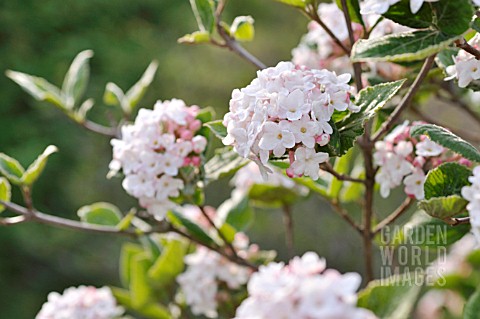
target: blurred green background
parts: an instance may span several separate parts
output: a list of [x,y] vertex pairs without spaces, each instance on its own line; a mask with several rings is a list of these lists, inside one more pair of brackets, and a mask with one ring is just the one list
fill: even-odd
[[[107,82],[113,81],[126,90],[138,79],[150,61],[156,58],[160,65],[156,78],[141,106],[150,108],[157,99],[182,98],[189,104],[215,107],[219,119],[227,111],[231,89],[246,86],[255,75],[255,68],[228,51],[208,46],[186,46],[175,43],[178,38],[197,29],[187,0],[87,0],[2,0],[0,4],[0,63],[2,74],[7,68],[44,77],[59,86],[70,63],[77,53],[86,49],[94,49],[95,55],[91,61],[92,78],[86,95],[98,101],[91,115],[96,121],[107,124],[108,107],[102,105],[102,94]],[[61,152],[52,156],[46,171],[34,189],[35,206],[42,211],[76,219],[76,210],[83,205],[99,201],[113,202],[126,211],[136,203],[122,191],[119,180],[105,179],[111,155],[109,139],[84,130],[68,120],[52,106],[36,102],[5,76],[0,76],[0,151],[15,157],[23,164],[28,164],[49,144],[57,145]],[[92,235],[33,224],[0,228],[0,318],[32,319],[38,311],[50,290],[58,291],[81,284],[118,285],[117,269],[119,250],[124,239],[106,235]],[[359,237],[318,198],[311,198],[295,206],[294,216],[297,253],[313,250],[326,257],[329,265],[343,271],[363,271]],[[251,15],[255,18],[256,39],[246,47],[269,66],[291,58],[290,52],[306,29],[307,20],[295,10],[272,1],[232,0],[227,7],[224,19],[231,22],[236,15]],[[281,212],[258,210],[254,227],[250,232],[252,240],[266,249],[279,249],[279,258],[286,259]],[[211,184],[207,196],[208,204],[217,205],[229,196],[227,180]],[[360,207],[351,207],[354,215]],[[15,201],[20,202],[19,194],[15,193]]]

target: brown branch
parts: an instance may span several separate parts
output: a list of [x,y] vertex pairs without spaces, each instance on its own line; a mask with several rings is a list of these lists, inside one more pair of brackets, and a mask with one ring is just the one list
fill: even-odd
[[305,10],[306,11],[302,11],[307,17],[314,21],[318,23],[322,28],[331,38],[347,55],[350,55],[351,49],[345,46],[345,44],[341,41],[338,38],[324,22],[323,22],[318,14],[316,7],[313,5],[308,5]]
[[355,222],[348,213],[340,204],[337,200],[332,200],[330,203],[335,212],[354,228],[356,230],[362,235],[363,231],[362,227]]
[[294,242],[294,230],[292,214],[291,207],[288,205],[284,205],[283,208],[283,217],[285,228],[285,237],[286,245],[289,256],[290,257],[294,257],[295,255]]
[[406,212],[408,208],[412,205],[414,201],[411,197],[406,197],[405,199],[399,207],[392,213],[379,223],[376,226],[373,231],[373,234],[376,234],[380,232],[383,228],[392,223]]
[[229,249],[230,250],[232,255],[236,257],[238,257],[236,250],[230,241],[228,241],[223,232],[218,228],[214,222],[210,217],[203,206],[198,206],[202,214],[207,220],[213,229],[214,228],[217,233],[224,243]]
[[472,46],[463,38],[455,41],[455,45],[459,48],[469,53],[475,57],[475,59],[480,60],[480,51],[476,49],[476,48]]
[[322,170],[329,173],[336,178],[341,181],[346,181],[360,183],[364,184],[365,180],[363,179],[355,178],[348,175],[338,173],[330,164],[331,163],[326,162],[321,164],[320,167]]
[[239,56],[259,69],[265,69],[267,66],[257,58],[239,44],[234,38],[230,36],[221,23],[221,16],[224,10],[226,4],[226,0],[221,0],[218,5],[215,13],[216,23],[216,27],[217,31],[220,36],[224,41],[224,43],[221,43],[213,39],[209,42],[212,44],[222,48],[227,48],[231,51],[235,53]]
[[[348,9],[347,1],[345,0],[341,0],[342,8],[342,9],[346,22],[351,47],[353,47],[354,43],[355,43],[354,32],[353,33],[351,18]],[[354,76],[357,89],[357,92],[361,90],[363,86],[361,75],[362,72],[360,63],[356,62],[355,61],[352,65],[354,70]],[[351,53],[350,51],[349,56]]]
[[381,127],[375,134],[372,139],[374,143],[379,140],[393,127],[403,111],[408,108],[411,103],[414,96],[420,88],[420,85],[427,75],[434,62],[435,54],[426,59],[422,67],[415,80],[403,98],[393,112],[386,121]]
[[445,219],[444,221],[448,224],[452,226],[455,226],[465,224],[470,224],[470,217],[463,217],[459,218],[455,218]]
[[4,206],[11,211],[20,215],[22,215],[17,217],[24,217],[23,223],[32,221],[48,225],[69,229],[85,231],[95,233],[102,233],[124,235],[124,236],[135,237],[153,232],[166,232],[162,229],[157,229],[150,232],[142,232],[134,230],[120,230],[115,227],[95,225],[67,219],[43,213],[37,210],[31,210],[25,207],[9,202],[5,202],[0,200],[0,204]]
[[216,252],[222,256],[235,263],[249,268],[254,271],[258,271],[258,267],[247,260],[242,258],[237,255],[233,255],[229,254],[224,251],[218,246],[213,246],[203,242],[199,240],[187,233],[177,228],[172,225],[170,225],[169,231],[176,233],[197,244]]

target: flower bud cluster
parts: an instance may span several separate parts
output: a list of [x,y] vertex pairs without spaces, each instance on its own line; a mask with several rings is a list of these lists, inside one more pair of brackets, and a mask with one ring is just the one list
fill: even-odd
[[247,87],[233,90],[230,102],[230,111],[225,115],[223,123],[227,128],[228,135],[222,140],[225,145],[233,145],[235,150],[243,157],[252,159],[261,165],[265,165],[271,156],[281,157],[287,154],[290,160],[290,166],[287,172],[290,176],[309,176],[314,180],[318,179],[319,164],[328,160],[328,153],[316,152],[316,147],[323,146],[329,142],[333,129],[329,122],[334,111],[347,111],[358,112],[359,108],[350,101],[351,87],[348,83],[352,77],[348,74],[337,75],[327,70],[312,70],[296,66],[290,62],[280,62],[277,66],[258,71],[257,76]]
[[80,286],[78,287],[71,287],[65,290],[62,295],[56,292],[51,292],[48,296],[48,301],[42,307],[41,311],[37,314],[36,319],[111,319],[118,318],[124,314],[124,309],[118,306],[115,299],[112,294],[111,290],[107,287],[97,288],[90,286]]
[[252,318],[259,319],[275,318],[296,319],[342,319],[346,318],[365,319],[376,318],[369,310],[356,307],[357,298],[356,291],[360,287],[361,277],[356,273],[341,274],[333,269],[326,269],[326,262],[313,252],[307,252],[301,257],[295,257],[288,264],[272,262],[265,266],[261,266],[258,272],[252,275],[247,287],[249,295],[236,310],[236,319]]
[[[383,141],[379,141],[375,143],[374,163],[380,167],[379,171],[376,175],[376,181],[380,186],[380,194],[384,197],[389,197],[390,190],[398,186],[403,182],[405,193],[409,196],[418,200],[424,199],[424,185],[426,177],[425,172],[436,167],[444,162],[453,161],[458,161],[462,164],[466,165],[470,165],[469,161],[459,156],[452,156],[445,148],[430,140],[427,136],[423,135],[418,138],[413,138],[410,134],[411,125],[407,121],[394,129]],[[413,123],[413,125],[418,124],[422,123]]]
[[174,99],[172,101],[156,102],[153,110],[145,109],[140,109],[138,115],[133,124],[127,124],[122,127],[122,139],[112,139],[113,153],[113,159],[110,164],[110,175],[114,174],[121,169],[125,176],[122,185],[129,195],[139,199],[140,205],[145,208],[158,219],[163,219],[167,210],[175,206],[170,198],[178,197],[185,184],[179,173],[183,167],[199,167],[202,161],[202,156],[207,144],[206,137],[197,134],[203,124],[196,118],[200,109],[196,106],[187,107],[182,100]]
[[[176,278],[184,295],[186,304],[190,306],[191,310],[194,315],[203,315],[210,318],[218,318],[217,310],[221,292],[221,284],[225,284],[230,289],[239,289],[242,285],[246,284],[250,276],[251,272],[248,268],[241,266],[230,261],[216,252],[208,249],[202,246],[198,246],[195,252],[185,257],[185,262],[187,266],[187,270]],[[248,237],[242,233],[237,233],[232,244],[236,250],[238,255],[245,258],[258,251],[258,246],[254,245],[249,245]]]

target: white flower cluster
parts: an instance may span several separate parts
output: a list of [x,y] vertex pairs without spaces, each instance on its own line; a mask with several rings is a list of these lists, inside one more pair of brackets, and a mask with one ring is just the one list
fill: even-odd
[[[292,50],[292,59],[293,63],[315,69],[320,68],[324,68],[341,73],[353,73],[349,59],[345,52],[335,43],[327,32],[316,22],[313,21],[308,24],[308,33],[303,36],[298,46]],[[348,32],[343,13],[335,3],[321,3],[318,8],[318,14],[322,19],[325,24],[340,41],[348,45]],[[362,17],[367,27],[375,25],[369,36],[370,39],[390,34],[403,32],[411,29],[384,18],[378,23],[379,15],[369,14]],[[405,68],[393,63],[381,62],[375,63],[366,63],[370,70],[370,74],[379,75],[386,79],[392,80],[399,79],[405,71]],[[355,38],[358,39],[362,36],[363,29],[360,24],[352,23]]]
[[303,256],[292,259],[288,265],[273,262],[265,266],[261,266],[259,272],[253,274],[248,284],[249,297],[237,308],[236,319],[266,319],[273,318],[296,319],[357,319],[376,318],[369,310],[356,307],[357,298],[356,291],[360,287],[361,279],[357,273],[347,273],[342,275],[338,271],[331,269],[326,269],[326,262],[313,252],[307,252]]
[[[188,266],[187,270],[176,278],[185,297],[185,301],[190,307],[193,314],[198,315],[203,315],[210,318],[218,318],[217,314],[219,287],[220,282],[225,283],[229,289],[237,289],[248,282],[251,271],[247,268],[231,262],[224,257],[213,251],[199,245],[194,253],[185,257],[185,262]],[[247,236],[241,233],[237,233],[234,240],[233,244],[240,256],[245,258],[250,253],[258,249],[256,245],[249,245]]]
[[112,139],[113,153],[113,159],[110,164],[110,175],[114,174],[121,169],[125,175],[122,185],[127,193],[139,199],[141,206],[145,208],[158,219],[163,219],[167,211],[176,205],[168,198],[179,196],[181,190],[184,186],[184,181],[177,177],[180,169],[185,166],[198,167],[201,163],[201,155],[207,146],[207,141],[205,137],[197,134],[202,125],[200,120],[195,119],[200,109],[196,106],[187,107],[182,100],[174,99],[166,102],[157,101],[153,110],[141,109],[133,124],[127,124],[122,127],[122,139]]
[[118,318],[124,314],[124,309],[118,306],[115,299],[112,294],[111,290],[107,287],[97,288],[90,286],[81,286],[79,287],[71,287],[65,290],[62,296],[56,292],[51,292],[48,296],[48,301],[42,307],[41,311],[37,314],[36,319],[111,319]]
[[473,169],[473,175],[468,178],[472,186],[467,186],[463,187],[461,193],[464,198],[470,202],[467,207],[470,217],[470,223],[472,227],[472,231],[480,246],[480,166],[478,166]]
[[[459,50],[459,51],[456,57],[452,57],[454,61],[454,64],[449,66],[445,70],[448,76],[444,80],[450,80],[456,78],[458,81],[458,86],[462,88],[466,87],[473,81],[480,79],[480,61],[475,58],[475,56],[463,50]],[[480,34],[477,33],[473,38],[467,42],[476,49],[480,49]]]
[[352,77],[348,74],[337,75],[327,70],[310,70],[300,67],[296,67],[292,62],[281,62],[275,67],[271,67],[257,72],[257,77],[245,88],[233,90],[230,102],[230,111],[225,115],[223,123],[227,128],[228,135],[222,140],[225,145],[233,145],[235,150],[243,157],[250,158],[260,164],[266,165],[271,154],[277,157],[281,157],[287,153],[290,159],[290,168],[286,171],[291,176],[309,176],[314,180],[318,179],[319,164],[328,160],[328,153],[316,152],[316,145],[322,146],[328,143],[333,130],[329,122],[334,111],[342,111],[349,110],[357,113],[360,109],[350,101],[350,93],[352,89],[348,83]]
[[425,171],[434,168],[443,162],[455,160],[465,165],[470,165],[469,161],[460,157],[445,157],[446,149],[432,141],[425,136],[421,136],[419,140],[411,137],[410,132],[411,127],[407,121],[397,127],[382,141],[376,142],[375,147],[374,159],[375,163],[381,168],[376,176],[376,182],[380,184],[380,192],[383,197],[389,197],[390,190],[398,186],[403,182],[406,194],[419,200],[424,199],[424,192],[423,188],[426,178]]
[[[361,14],[383,14],[387,12],[391,6],[401,1],[402,0],[367,0],[362,3],[361,8]],[[415,14],[419,11],[422,6],[424,2],[435,2],[440,0],[410,0],[410,8],[411,12]]]

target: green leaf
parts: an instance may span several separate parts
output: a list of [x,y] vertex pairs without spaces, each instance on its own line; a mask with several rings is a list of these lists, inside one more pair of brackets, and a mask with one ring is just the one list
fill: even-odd
[[[365,26],[360,10],[359,0],[346,0],[346,2],[349,14],[352,22],[355,22],[360,24],[363,26]],[[343,10],[342,0],[335,0],[336,4],[340,10]]]
[[314,181],[310,178],[305,177],[302,177],[298,178],[294,178],[293,180],[297,183],[308,188],[309,190],[322,196],[328,198],[327,193],[329,183],[326,181],[320,178],[316,181]]
[[210,38],[210,33],[206,31],[197,31],[190,34],[187,34],[178,39],[177,42],[183,44],[197,44],[206,43],[210,42],[211,36]]
[[[451,245],[463,237],[467,233],[470,231],[470,225],[466,224],[451,226],[439,219],[431,217],[422,211],[417,211],[407,223],[396,234],[388,234],[392,236],[392,245],[398,246],[407,244],[417,246],[422,248],[426,248]],[[426,240],[425,235],[428,231],[428,240]]]
[[281,207],[291,205],[298,201],[300,198],[299,193],[292,189],[287,188],[280,186],[276,186],[268,184],[253,184],[248,193],[248,197],[253,201],[254,205],[261,207],[272,207],[270,208]]
[[32,185],[36,181],[43,171],[50,155],[58,151],[57,146],[49,145],[44,151],[27,169],[23,175],[21,179],[21,183],[25,185]]
[[204,165],[205,177],[207,181],[212,181],[217,180],[225,176],[228,176],[233,174],[248,163],[248,160],[239,156],[236,152],[232,150],[228,147],[220,149],[216,149],[216,154]]
[[15,71],[7,70],[5,75],[8,77],[19,85],[22,89],[28,93],[37,100],[41,101],[45,101],[53,104],[61,109],[65,109],[65,103],[61,95],[60,89],[42,78]]
[[132,301],[130,293],[128,290],[118,288],[114,287],[111,287],[112,292],[118,303],[123,306],[130,310],[134,311],[143,316],[150,319],[171,319],[172,317],[170,313],[166,307],[158,303],[152,302],[144,305],[138,308],[134,307]]
[[226,137],[227,135],[227,128],[223,125],[223,121],[221,120],[215,120],[217,121],[212,121],[204,124],[204,126],[208,127],[219,139],[222,139]]
[[0,153],[0,173],[6,177],[10,182],[17,185],[21,185],[21,179],[25,171],[21,164],[15,159],[10,157],[4,153]]
[[420,124],[422,125],[417,125],[411,128],[411,136],[416,137],[422,135],[426,135],[433,141],[461,155],[466,158],[475,162],[480,162],[480,152],[473,146],[469,143],[442,127],[436,125],[430,124]]
[[130,286],[131,297],[133,309],[139,309],[153,300],[152,293],[152,289],[149,283],[148,275],[147,274],[149,269],[152,265],[150,258],[146,253],[136,255],[132,257],[130,269],[131,270],[130,279],[131,277]]
[[356,42],[352,49],[352,54],[351,58],[353,62],[384,61],[400,62],[403,61],[415,61],[424,59],[431,55],[439,52],[448,47],[454,41],[459,37],[448,35],[439,31],[427,29],[429,30],[419,30],[393,34],[377,38],[365,40],[360,40]]
[[62,88],[62,92],[66,98],[65,107],[68,109],[72,109],[81,97],[85,92],[88,82],[90,74],[89,60],[93,57],[93,50],[86,50],[79,53],[75,58],[69,68],[63,82]]
[[477,32],[480,32],[480,19],[479,17],[475,17],[474,21],[472,22],[471,27],[473,29]]
[[277,1],[294,7],[303,9],[304,7],[305,9],[306,4],[312,2],[308,0],[275,0]]
[[177,240],[170,240],[164,247],[160,256],[154,263],[152,267],[149,269],[148,274],[149,278],[155,280],[158,285],[163,286],[167,285],[171,283],[175,280],[176,276],[182,272],[184,268],[184,257],[187,252],[187,246],[184,242]]
[[429,215],[436,218],[443,219],[449,218],[464,212],[468,201],[458,195],[451,195],[449,196],[435,197],[427,200],[423,200],[418,203],[418,207],[423,210]]
[[114,205],[109,203],[103,202],[99,202],[91,205],[87,205],[82,207],[78,210],[77,214],[80,218],[82,222],[85,222],[90,224],[94,224],[108,226],[115,226],[119,224],[122,220],[122,215],[119,209]]
[[[11,188],[10,184],[6,178],[2,177],[0,177],[0,200],[5,202],[9,202],[11,198]],[[4,211],[5,209],[6,208],[2,205],[0,205],[0,213]]]
[[199,226],[178,212],[172,211],[167,213],[167,219],[175,226],[179,227],[184,227],[194,237],[204,243],[210,245],[214,245],[215,241]]
[[131,266],[133,263],[133,257],[144,252],[144,248],[139,245],[127,242],[127,243],[123,244],[121,251],[119,268],[120,270],[120,279],[124,287],[129,287],[131,280]]
[[465,306],[463,316],[464,319],[476,319],[479,317],[480,309],[480,288],[478,288],[474,294],[469,298]]
[[215,21],[214,12],[214,2],[211,0],[189,0],[193,11],[200,31],[207,31],[208,33],[212,33],[214,26]]
[[123,108],[122,104],[125,98],[123,90],[114,83],[113,82],[109,82],[106,86],[103,98],[104,103],[111,106],[122,106],[122,109]]
[[254,212],[250,205],[248,196],[238,196],[227,200],[219,207],[218,211],[221,211],[225,218],[224,223],[228,224],[238,231],[245,231],[252,224],[254,217]]
[[470,184],[468,178],[471,174],[471,169],[457,163],[449,162],[451,163],[445,163],[429,171],[426,178],[424,186],[425,196],[427,200],[431,198],[454,195],[461,195],[461,189],[465,186]]
[[147,68],[137,83],[136,83],[126,92],[124,102],[123,100],[122,107],[126,114],[131,114],[133,110],[138,104],[139,102],[145,94],[148,88],[152,82],[158,68],[158,64],[156,61],[152,61]]
[[215,110],[211,107],[205,107],[207,108],[202,108],[199,112],[196,117],[196,119],[200,120],[203,123],[211,122],[215,114]]
[[128,229],[132,223],[135,218],[136,213],[136,209],[131,209],[128,213],[128,214],[123,217],[120,222],[116,225],[117,229],[123,231]]
[[423,279],[416,273],[407,273],[397,277],[391,277],[387,279],[372,281],[368,285],[364,290],[359,293],[357,305],[360,307],[369,309],[373,312],[380,318],[385,319],[407,319],[411,318],[411,313],[421,290],[422,286],[417,284],[417,282],[423,282]]
[[384,83],[366,88],[360,91],[354,103],[360,107],[360,111],[356,113],[351,113],[332,125],[332,123],[330,123],[334,131],[331,137],[330,143],[319,149],[327,152],[332,156],[342,156],[352,147],[359,136],[363,135],[365,122],[372,118],[401,88],[405,80],[401,80],[393,82]]
[[396,22],[403,25],[418,29],[429,28],[434,28],[448,35],[460,35],[469,29],[473,13],[473,8],[469,0],[445,0],[429,3],[428,5],[424,4],[416,14],[411,13],[409,0],[403,0],[390,7],[388,11],[383,16]]
[[254,39],[255,31],[253,24],[254,24],[254,19],[250,16],[237,16],[234,20],[230,28],[230,33],[236,40],[244,42],[247,41],[251,41]]

